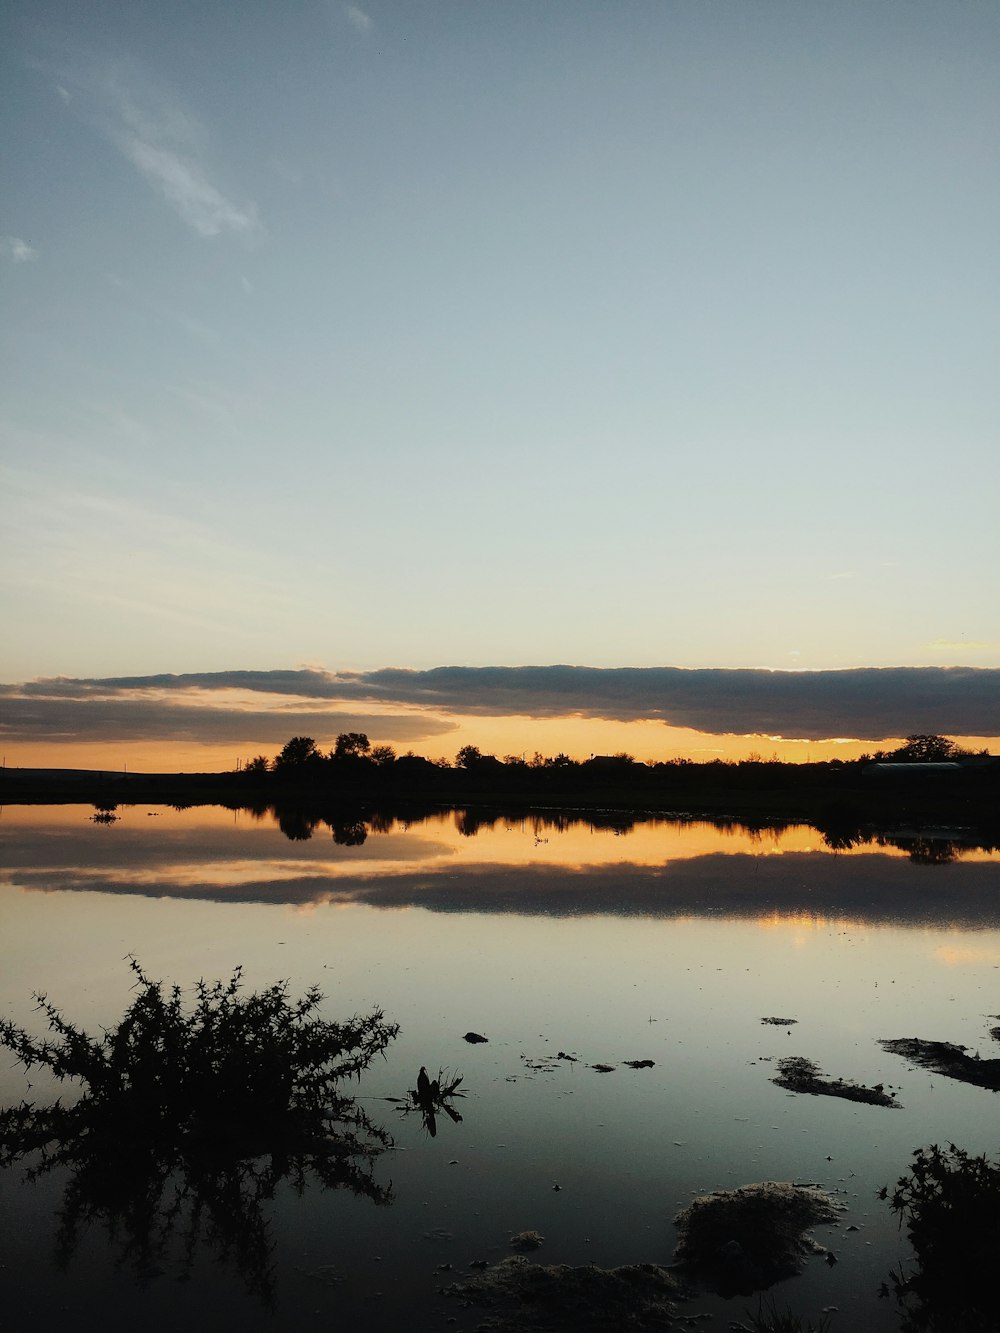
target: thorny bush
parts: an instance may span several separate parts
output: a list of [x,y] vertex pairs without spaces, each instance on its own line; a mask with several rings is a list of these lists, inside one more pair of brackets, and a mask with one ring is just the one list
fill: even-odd
[[144,1137],[211,1131],[223,1120],[228,1130],[243,1124],[262,1130],[292,1115],[303,1121],[336,1110],[343,1100],[335,1090],[341,1081],[358,1077],[398,1034],[398,1025],[386,1022],[380,1009],[340,1024],[317,1017],[323,995],[313,986],[298,1000],[289,1000],[287,981],[247,996],[241,994],[241,968],[228,981],[196,982],[194,1007],[188,1012],[178,984],[168,989],[147,977],[138,961],[130,955],[129,964],[137,979],[138,994],[117,1026],[93,1038],[69,1021],[43,993],[34,997],[56,1039],[38,1040],[9,1021],[0,1022],[0,1043],[10,1048],[29,1071],[35,1065],[45,1066],[58,1080],[77,1080],[85,1086],[76,1110],[130,1134]]
[[60,1262],[69,1262],[81,1225],[102,1221],[126,1261],[143,1281],[156,1274],[179,1247],[181,1276],[189,1274],[199,1237],[240,1272],[249,1288],[267,1304],[272,1299],[272,1243],[264,1207],[283,1180],[299,1191],[310,1177],[326,1188],[348,1188],[379,1203],[389,1203],[392,1189],[373,1180],[373,1161],[392,1140],[338,1084],[359,1076],[399,1032],[378,1010],[339,1024],[318,1017],[323,995],[313,986],[298,1000],[289,999],[287,981],[243,996],[240,968],[227,981],[197,982],[192,1005],[185,1005],[181,989],[150,980],[136,959],[129,958],[138,993],[118,1024],[94,1038],[72,1023],[41,993],[35,997],[52,1036],[39,1040],[7,1020],[0,1022],[0,1040],[29,1071],[37,1065],[82,1088],[76,1101],[39,1107],[27,1102],[0,1111],[0,1166],[29,1157],[29,1182],[58,1167],[69,1169],[56,1245]]

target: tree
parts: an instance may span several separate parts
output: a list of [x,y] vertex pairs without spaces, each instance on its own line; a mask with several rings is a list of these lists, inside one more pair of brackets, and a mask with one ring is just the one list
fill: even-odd
[[396,753],[392,746],[388,745],[378,745],[371,748],[368,757],[377,765],[381,767],[392,765],[396,759]]
[[560,752],[554,756],[544,759],[544,766],[547,768],[568,768],[575,767],[574,761],[564,752]]
[[931,734],[915,734],[907,737],[905,744],[894,751],[889,756],[892,760],[906,762],[944,762],[953,761],[969,753],[949,738]]
[[486,774],[494,774],[503,767],[500,760],[493,754],[481,752],[476,746],[468,745],[461,748],[455,757],[455,766],[462,768],[471,773]]
[[270,762],[265,755],[259,755],[247,761],[244,765],[244,772],[257,774],[262,773],[266,773],[270,767]]
[[370,748],[369,737],[365,733],[354,732],[342,733],[337,736],[333,753],[336,758],[349,757],[363,757],[369,754]]
[[275,760],[273,766],[275,770],[281,771],[313,764],[321,760],[322,756],[313,737],[297,736],[289,740]]

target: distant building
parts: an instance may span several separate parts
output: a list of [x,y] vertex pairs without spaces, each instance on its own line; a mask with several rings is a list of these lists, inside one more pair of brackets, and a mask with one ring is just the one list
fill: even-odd
[[897,777],[902,777],[962,772],[971,770],[978,771],[986,769],[1000,768],[1000,756],[986,754],[965,755],[955,760],[926,762],[880,761],[866,765],[862,770],[863,775]]
[[928,762],[897,762],[888,761],[869,764],[862,771],[864,775],[904,777],[960,772],[963,765],[956,761]]

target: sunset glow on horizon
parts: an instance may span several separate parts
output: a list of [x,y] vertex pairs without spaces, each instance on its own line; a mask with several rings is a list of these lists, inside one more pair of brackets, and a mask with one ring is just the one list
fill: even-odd
[[[737,762],[754,758],[794,763],[857,759],[877,748],[891,749],[903,743],[904,738],[890,738],[880,747],[862,741],[786,741],[758,736],[716,736],[693,734],[658,723],[596,723],[592,721],[505,719],[467,721],[456,720],[455,729],[431,741],[411,741],[397,753],[412,752],[433,760],[453,761],[458,749],[469,744],[500,758],[512,753],[530,761],[536,751],[549,758],[562,752],[578,762],[597,754],[629,753],[640,763],[670,762],[676,760]],[[7,768],[76,768],[110,772],[157,773],[229,772],[261,753],[272,760],[282,746],[254,743],[250,737],[244,746],[197,741],[47,742],[8,742],[3,758]],[[955,737],[951,739],[973,751],[997,749],[997,737]],[[316,738],[324,752],[332,749],[338,730]],[[371,744],[391,743],[375,731],[370,735]]]

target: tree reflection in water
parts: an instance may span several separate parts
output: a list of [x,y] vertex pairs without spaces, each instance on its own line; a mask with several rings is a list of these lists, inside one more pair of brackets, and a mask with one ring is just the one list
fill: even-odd
[[[976,850],[991,852],[1000,849],[996,834],[983,828],[963,828],[960,832],[929,829],[891,831],[863,821],[857,806],[835,803],[810,820],[832,852],[871,847],[879,851],[892,847],[905,852],[914,863],[924,865],[949,865],[961,860],[963,854]],[[324,810],[321,802],[316,808],[263,802],[239,807],[260,818],[270,813],[289,841],[308,841],[322,822],[330,828],[335,844],[350,847],[364,844],[369,834],[388,833],[400,822],[406,828],[440,816],[442,807],[408,808],[406,820],[402,822],[390,809],[346,808],[341,805],[334,811]],[[596,810],[572,816],[558,812],[510,810],[481,806],[473,808],[452,807],[452,818],[460,836],[471,839],[504,823],[527,823],[538,842],[547,841],[548,833],[564,833],[576,827],[626,836],[641,826],[664,821],[639,813],[611,810]],[[776,836],[790,829],[795,821],[779,818],[757,819],[701,814],[697,821],[727,834],[739,830]]]
[[[183,1279],[189,1278],[203,1249],[218,1263],[231,1267],[240,1277],[249,1292],[269,1308],[274,1302],[274,1245],[267,1206],[285,1182],[301,1194],[309,1183],[332,1189],[343,1187],[383,1205],[391,1203],[391,1188],[373,1179],[373,1157],[392,1142],[384,1130],[368,1122],[354,1126],[369,1142],[304,1145],[300,1142],[250,1157],[253,1147],[210,1142],[173,1147],[140,1138],[109,1141],[95,1134],[75,1137],[48,1150],[25,1173],[30,1182],[61,1166],[70,1170],[59,1213],[55,1258],[61,1267],[68,1267],[84,1231],[98,1225],[105,1229],[118,1265],[129,1270],[142,1286],[168,1271]],[[18,1156],[6,1134],[4,1161],[9,1162]]]

